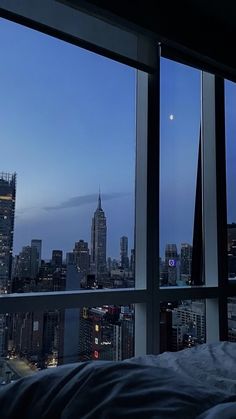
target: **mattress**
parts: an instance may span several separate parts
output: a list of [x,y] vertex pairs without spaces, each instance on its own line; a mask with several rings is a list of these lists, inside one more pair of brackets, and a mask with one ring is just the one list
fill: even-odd
[[214,344],[204,344],[190,349],[186,349],[175,353],[167,352],[157,356],[149,355],[118,362],[96,361],[70,364],[42,371],[32,376],[23,378],[0,389],[0,419],[40,419],[58,419],[93,419],[139,418],[145,419],[154,418],[209,419],[236,418],[236,343],[222,342]]

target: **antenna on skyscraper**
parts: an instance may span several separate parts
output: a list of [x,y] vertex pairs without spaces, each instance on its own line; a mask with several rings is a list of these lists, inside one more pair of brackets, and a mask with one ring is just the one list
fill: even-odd
[[99,189],[98,204],[98,209],[101,210],[102,209],[101,204],[101,195],[100,186],[99,184]]

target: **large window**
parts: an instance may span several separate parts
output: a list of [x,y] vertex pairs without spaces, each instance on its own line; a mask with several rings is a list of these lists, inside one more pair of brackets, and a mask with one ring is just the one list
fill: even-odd
[[[1,164],[1,198],[3,239],[2,244],[2,292],[40,292],[85,288],[113,288],[134,286],[134,211],[135,139],[135,70],[129,67],[14,23],[1,19],[0,35],[2,56],[1,77],[1,134],[4,139],[1,152],[4,158]],[[67,269],[68,263],[74,263],[78,269],[77,281],[70,278]],[[12,231],[14,229],[12,273],[8,268],[10,261],[4,248],[11,249]],[[12,195],[14,190],[12,201],[5,200]]]
[[[134,288],[135,282],[134,213],[135,169],[135,69],[57,39],[1,18],[0,37],[2,55],[1,78],[1,134],[4,139],[1,147],[2,159],[0,172],[0,281],[1,293],[36,293],[125,288]],[[103,359],[120,360],[134,355],[134,309],[130,306],[101,306],[93,308],[70,308],[63,310],[52,310],[49,303],[48,310],[8,313],[0,315],[0,354],[7,363],[21,373],[23,363],[28,371],[80,360]],[[96,322],[101,330],[94,339]]]
[[[224,181],[217,178],[220,161],[218,131],[223,111],[217,104],[220,90],[214,75],[177,62],[176,56],[158,57],[158,44],[129,28],[121,28],[58,2],[51,2],[51,14],[41,13],[39,8],[6,5],[7,16],[55,36],[50,36],[2,19],[1,32],[1,134],[0,203],[0,343],[2,380],[8,382],[15,378],[11,364],[17,362],[20,369],[33,370],[85,359],[120,359],[148,353],[156,354],[164,350],[176,350],[228,338],[227,315],[227,298],[235,294],[233,280],[226,284],[222,279],[221,227],[226,220],[222,219]],[[234,126],[232,120],[234,105],[234,86],[230,82],[226,87],[226,104],[228,224],[234,229]],[[234,258],[232,241],[228,249],[231,266]]]

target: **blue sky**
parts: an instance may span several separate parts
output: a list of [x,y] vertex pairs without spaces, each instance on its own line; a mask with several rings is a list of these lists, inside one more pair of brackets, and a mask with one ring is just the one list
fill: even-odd
[[227,178],[227,202],[228,206],[227,210],[228,218],[228,223],[236,222],[236,190],[235,186],[236,174],[236,122],[235,114],[236,106],[236,87],[235,83],[226,80],[225,85],[225,99],[226,119],[225,123],[226,129],[226,164],[227,172],[226,170]]
[[[14,242],[14,253],[18,253],[24,245],[30,244],[31,239],[43,239],[43,258],[49,258],[53,249],[72,250],[75,242],[83,238],[90,243],[91,220],[97,205],[97,197],[100,186],[102,194],[102,205],[107,217],[108,239],[107,256],[119,258],[119,240],[122,235],[129,236],[129,249],[133,246],[134,226],[135,156],[135,97],[136,73],[134,69],[19,25],[1,19],[0,34],[1,63],[0,70],[0,135],[2,160],[0,171],[17,172],[16,214]],[[200,121],[200,71],[165,59],[161,59],[161,181],[160,242],[162,255],[166,243],[192,242],[196,176]],[[232,185],[236,175],[235,162],[235,144],[236,125],[233,112],[236,106],[236,87],[231,83],[226,88],[227,119],[228,197],[230,222],[235,220],[235,206],[236,194]]]
[[185,242],[192,244],[193,236],[193,230],[197,165],[199,140],[201,103],[200,98],[201,89],[200,80],[200,71],[172,61],[161,58],[161,131],[160,158],[161,162],[160,173],[160,236],[161,252],[163,255],[165,243],[176,243],[180,248],[180,244]]
[[[58,40],[7,21],[1,19],[0,32],[1,66],[0,71],[1,94],[0,99],[1,153],[3,157],[0,171],[17,172],[16,219],[15,226],[14,249],[16,253],[33,238],[41,238],[43,242],[43,257],[49,257],[52,249],[58,248],[67,251],[72,250],[75,241],[81,239],[90,240],[91,219],[97,204],[97,197],[100,185],[102,194],[103,206],[107,217],[108,235],[108,254],[114,257],[119,255],[119,240],[122,235],[127,235],[130,239],[130,246],[133,246],[134,202],[135,141],[135,70]],[[60,209],[47,209],[60,206]]]

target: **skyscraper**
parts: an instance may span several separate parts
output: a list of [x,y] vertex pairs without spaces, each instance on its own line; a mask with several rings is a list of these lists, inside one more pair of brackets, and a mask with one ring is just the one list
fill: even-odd
[[181,274],[186,275],[190,277],[191,275],[192,256],[192,247],[190,244],[186,243],[182,243],[181,246]]
[[36,277],[39,271],[39,269],[41,265],[41,260],[42,244],[42,240],[37,239],[33,239],[32,241],[31,239],[31,277],[34,278]]
[[120,259],[121,267],[124,269],[128,269],[129,267],[128,249],[128,237],[124,236],[123,235],[120,239]]
[[91,267],[97,277],[101,277],[102,274],[106,272],[106,244],[107,234],[106,219],[105,214],[101,206],[101,197],[99,192],[98,202],[98,206],[95,212],[92,220],[91,235]]
[[178,257],[177,248],[176,244],[167,244],[165,248],[165,268],[167,273],[168,283],[170,285],[176,285],[177,277],[177,267]]
[[75,262],[81,273],[82,271],[84,274],[88,274],[89,270],[89,252],[88,243],[83,240],[79,240],[79,242],[76,242],[74,247],[73,252],[75,256]]
[[63,254],[62,250],[52,250],[52,257],[51,262],[53,267],[56,268],[61,268],[62,266],[63,258]]
[[16,173],[12,174],[8,173],[0,173],[0,293],[6,292],[8,286],[11,278],[12,253],[13,243],[14,220],[15,210],[16,181]]

